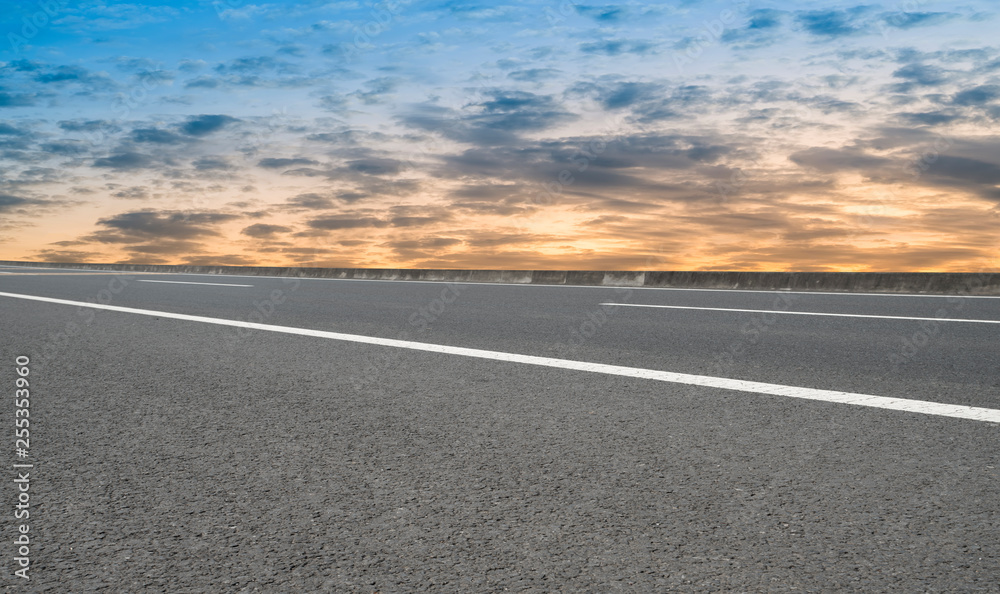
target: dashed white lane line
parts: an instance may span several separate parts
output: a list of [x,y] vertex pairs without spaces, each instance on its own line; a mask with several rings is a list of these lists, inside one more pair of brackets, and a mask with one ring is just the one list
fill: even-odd
[[234,287],[253,287],[253,285],[245,284],[236,284],[214,283],[193,282],[183,281],[148,280],[143,280],[141,279],[136,282],[157,283],[182,284],[197,285],[219,286]]
[[680,306],[633,304],[611,303],[601,303],[602,306],[608,306],[693,310],[733,312],[760,313],[790,315],[820,316],[885,319],[896,320],[951,322],[958,322],[992,324],[1000,324],[1000,320],[969,319],[957,318],[915,317],[860,314],[827,313],[819,312],[801,312],[774,310],[765,310]]
[[160,311],[66,300],[46,297],[0,292],[0,296],[63,305],[96,309],[296,335],[476,358],[660,381],[674,383],[860,406],[899,411],[996,423],[1000,423],[1000,410],[852,393],[687,374],[561,359],[417,342],[273,325]]

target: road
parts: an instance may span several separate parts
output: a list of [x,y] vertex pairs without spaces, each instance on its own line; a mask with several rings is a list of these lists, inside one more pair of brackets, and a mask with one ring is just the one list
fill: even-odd
[[[15,357],[31,356],[32,590],[193,591],[995,591],[1000,579],[1000,364],[1000,298],[429,283],[167,274],[138,274],[1,267],[2,380],[13,394]],[[3,534],[17,535],[15,520],[7,513]],[[13,425],[14,406],[7,406],[1,422]],[[13,507],[17,492],[10,482],[4,496]]]

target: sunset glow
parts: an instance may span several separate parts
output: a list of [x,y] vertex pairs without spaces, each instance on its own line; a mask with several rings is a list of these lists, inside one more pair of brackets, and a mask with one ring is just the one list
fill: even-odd
[[914,0],[902,3],[703,1],[587,5],[567,2],[307,2],[253,3],[230,0],[130,3],[20,2],[0,18],[0,260],[415,268],[881,271],[1000,271],[1000,53],[996,45],[996,3]]

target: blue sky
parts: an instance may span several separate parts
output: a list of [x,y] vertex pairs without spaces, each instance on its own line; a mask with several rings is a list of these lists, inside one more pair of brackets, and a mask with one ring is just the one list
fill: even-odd
[[997,10],[994,3],[911,0],[890,3],[723,1],[648,3],[283,2],[254,4],[237,0],[132,4],[50,0],[5,7],[0,29],[0,258],[17,260],[445,268],[831,270],[1000,270],[1000,136],[1000,56],[996,42]]

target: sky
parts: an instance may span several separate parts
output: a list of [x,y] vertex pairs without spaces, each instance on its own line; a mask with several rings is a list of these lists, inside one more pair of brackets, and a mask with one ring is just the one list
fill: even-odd
[[592,3],[545,0],[521,2],[252,2],[221,0],[144,3],[0,0],[0,259],[21,261],[394,268],[633,270],[1000,271],[1000,41],[1000,8],[993,0],[792,3],[758,0]]

